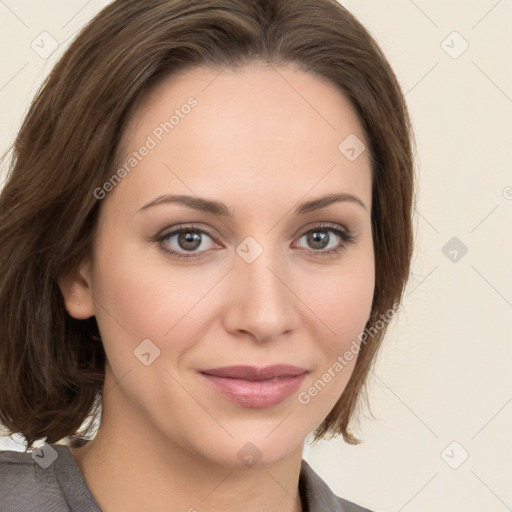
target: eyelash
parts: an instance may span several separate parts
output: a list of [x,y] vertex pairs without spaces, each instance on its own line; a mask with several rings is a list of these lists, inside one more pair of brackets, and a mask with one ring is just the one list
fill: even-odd
[[[340,253],[356,242],[356,237],[348,232],[340,229],[329,224],[322,223],[301,233],[297,240],[299,240],[305,235],[311,232],[320,231],[329,231],[335,233],[342,241],[339,246],[328,250],[313,250],[301,249],[315,256],[324,257],[332,256]],[[163,247],[163,241],[175,235],[190,232],[194,232],[208,235],[214,242],[218,243],[215,235],[209,228],[205,227],[200,228],[192,224],[191,225],[179,226],[175,229],[155,238],[154,242],[159,242],[162,250],[176,258],[193,259],[202,258],[201,253],[191,253],[187,254]]]

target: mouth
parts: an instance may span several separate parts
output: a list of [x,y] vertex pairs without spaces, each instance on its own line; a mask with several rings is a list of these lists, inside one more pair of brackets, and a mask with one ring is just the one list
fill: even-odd
[[263,381],[274,380],[282,378],[287,378],[307,373],[306,369],[295,366],[282,364],[259,368],[251,366],[233,366],[202,370],[201,373],[208,375],[225,378],[240,379],[251,381]]
[[199,373],[213,385],[214,389],[223,397],[241,406],[251,408],[265,408],[275,406],[290,397],[299,387],[308,373],[306,369],[295,366],[281,364],[260,368],[249,366],[233,366],[203,370]]

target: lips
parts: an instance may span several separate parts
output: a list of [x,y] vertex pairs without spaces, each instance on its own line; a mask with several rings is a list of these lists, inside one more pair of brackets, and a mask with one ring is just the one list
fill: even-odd
[[295,366],[281,364],[260,368],[249,366],[234,366],[210,369],[201,371],[201,375],[209,382],[220,395],[241,406],[252,408],[263,408],[275,406],[290,397],[298,388],[308,373],[306,369]]
[[238,366],[224,367],[206,370],[203,370],[202,373],[209,375],[220,377],[236,379],[241,379],[251,381],[262,381],[287,377],[299,375],[307,372],[306,369],[290,365],[281,364],[260,368],[249,366]]

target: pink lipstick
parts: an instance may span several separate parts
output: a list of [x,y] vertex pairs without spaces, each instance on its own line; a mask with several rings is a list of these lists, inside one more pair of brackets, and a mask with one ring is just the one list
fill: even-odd
[[208,381],[212,383],[217,391],[232,401],[244,407],[257,408],[271,407],[280,403],[297,391],[308,372],[305,368],[283,364],[276,365],[259,368],[251,366],[236,366],[207,369],[200,372]]

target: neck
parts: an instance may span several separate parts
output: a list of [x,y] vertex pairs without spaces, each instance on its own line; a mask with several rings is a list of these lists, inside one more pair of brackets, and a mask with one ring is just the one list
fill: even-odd
[[127,512],[144,510],[166,511],[172,503],[172,509],[190,512],[242,510],[248,512],[264,510],[270,512],[302,512],[302,507],[298,486],[302,455],[302,446],[286,458],[276,463],[249,467],[229,465],[210,460],[179,445],[155,430],[148,430],[149,426],[138,417],[136,422],[117,413],[115,417],[122,418],[122,422],[114,421],[114,416],[109,414],[109,409],[103,407],[100,427],[94,440],[79,448],[70,448],[92,494],[103,512]]

